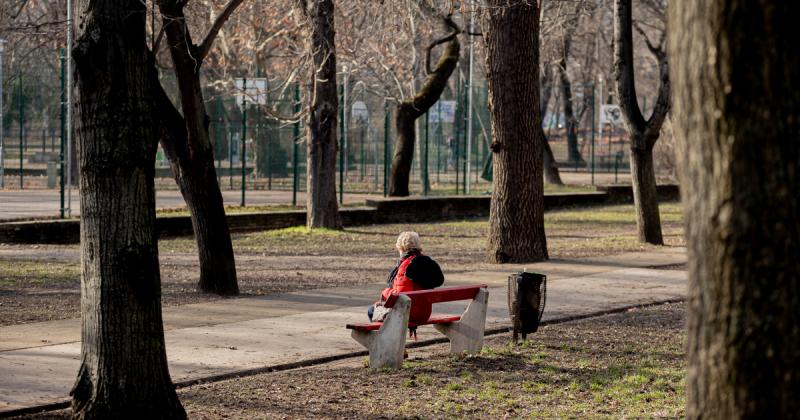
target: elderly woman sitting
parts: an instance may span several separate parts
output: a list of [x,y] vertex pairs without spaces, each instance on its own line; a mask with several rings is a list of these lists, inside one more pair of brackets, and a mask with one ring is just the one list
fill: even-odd
[[[393,293],[398,293],[430,289],[440,286],[444,280],[441,270],[436,262],[423,254],[419,235],[415,232],[403,232],[398,236],[395,246],[400,255],[399,261],[387,279],[387,287],[381,292],[381,300],[370,307],[367,314],[372,322],[376,305],[382,309],[382,304]],[[425,322],[430,317],[432,308],[430,303],[422,301],[413,302],[409,319],[412,322]],[[383,320],[382,316],[375,320]]]

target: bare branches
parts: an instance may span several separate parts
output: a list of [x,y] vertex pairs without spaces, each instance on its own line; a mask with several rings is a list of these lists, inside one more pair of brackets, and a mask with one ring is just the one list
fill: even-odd
[[442,38],[435,40],[431,43],[429,45],[426,52],[426,71],[428,75],[434,72],[431,68],[431,55],[433,48],[443,43],[449,42],[455,39],[462,31],[460,27],[452,20],[452,15],[448,15],[446,16],[442,16],[441,18],[444,24],[451,28],[453,32],[446,36]]
[[198,61],[202,61],[208,53],[221,28],[243,1],[244,0],[230,0],[221,13],[218,15],[208,33],[202,42],[198,47],[197,58]]

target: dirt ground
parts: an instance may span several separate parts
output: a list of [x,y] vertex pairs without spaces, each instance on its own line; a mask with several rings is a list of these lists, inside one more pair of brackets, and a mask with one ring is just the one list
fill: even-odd
[[[310,232],[302,227],[233,235],[239,284],[242,295],[262,295],[306,289],[368,283],[382,281],[394,264],[396,253],[393,249],[396,235],[403,230],[416,230],[421,235],[425,252],[440,262],[447,276],[494,267],[484,261],[488,224],[485,218],[432,223],[376,225],[350,228],[340,231],[318,230]],[[0,325],[6,325],[78,317],[80,296],[79,246],[0,244]],[[549,252],[552,259],[567,259],[652,249],[637,242],[635,216],[631,205],[553,211],[546,213],[545,220]],[[169,306],[221,299],[216,296],[199,293],[194,289],[199,277],[194,238],[179,238],[159,241],[163,304]],[[661,205],[662,225],[667,246],[684,246],[680,208],[676,202]]]
[[[521,346],[511,346],[509,333],[490,337],[479,355],[464,357],[449,357],[445,344],[409,350],[410,358],[399,371],[369,369],[357,358],[314,367],[259,375],[193,386],[179,390],[179,395],[190,419],[209,419],[406,418],[623,418],[683,417],[685,403],[684,304],[667,304],[584,320],[543,327]],[[70,413],[66,410],[32,417],[38,419],[67,417]]]

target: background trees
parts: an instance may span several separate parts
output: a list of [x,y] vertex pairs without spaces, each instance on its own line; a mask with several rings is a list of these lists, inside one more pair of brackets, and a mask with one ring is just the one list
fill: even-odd
[[[200,72],[203,64],[221,27],[243,0],[231,0],[211,26],[207,35],[200,44],[194,45],[184,11],[185,2],[173,0],[159,0],[158,4],[162,19],[162,29],[171,58],[172,65],[180,96],[181,113],[174,107],[167,94],[162,91],[158,93],[158,105],[160,109],[162,132],[161,144],[172,165],[173,174],[189,210],[197,244],[200,267],[200,275],[198,287],[201,291],[227,295],[239,294],[232,244],[214,164],[214,156],[208,129],[209,119],[204,98]],[[153,82],[155,89],[163,90],[156,76]],[[155,40],[152,49],[157,50],[159,45]]]
[[154,164],[158,140],[156,110],[153,106],[153,58],[145,45],[144,4],[136,0],[80,0],[76,2],[75,92],[81,192],[82,336],[81,364],[76,382],[71,392],[73,413],[76,418],[109,418],[121,415],[142,418],[186,418],[170,379],[166,358],[162,320],[157,240],[154,227],[155,219]]
[[[428,47],[425,62],[425,69],[428,74],[419,90],[411,97],[398,103],[395,121],[397,134],[392,164],[389,196],[409,196],[409,178],[414,151],[416,136],[416,122],[418,118],[426,114],[429,109],[438,101],[458,63],[460,51],[460,43],[458,37],[461,30],[455,23],[450,15],[441,17],[444,28],[452,32],[446,36],[433,41]],[[442,53],[438,63],[434,69],[430,68],[432,51],[437,45],[446,43],[446,47]],[[429,12],[435,14],[435,9]]]
[[308,20],[308,51],[313,55],[309,75],[309,91],[312,99],[309,101],[307,145],[308,149],[307,168],[308,177],[307,212],[307,224],[309,228],[321,227],[337,229],[341,228],[341,218],[338,212],[335,181],[336,177],[336,163],[338,147],[337,138],[339,104],[336,79],[336,62],[334,4],[333,0],[300,0],[300,5]]
[[493,161],[494,185],[490,210],[490,223],[488,256],[490,261],[501,263],[544,260],[548,258],[544,228],[543,208],[542,135],[539,107],[539,44],[538,40],[539,11],[535,2],[508,3],[502,0],[492,0],[484,10],[484,37],[486,41],[490,104],[494,138],[491,146]]
[[674,85],[674,114],[689,257],[689,280],[687,412],[688,418],[787,418],[796,416],[800,409],[797,391],[800,387],[800,333],[800,222],[800,76],[800,60],[793,37],[800,14],[798,2],[710,1],[674,0],[669,5],[670,30],[669,49]]
[[[662,125],[671,106],[669,72],[665,48],[666,30],[661,31],[660,41],[656,44],[649,39],[645,31],[638,26],[640,34],[644,37],[647,47],[659,63],[660,84],[657,98],[650,117],[645,119],[638,102],[634,74],[634,47],[632,34],[633,28],[632,13],[633,9],[631,0],[615,0],[614,41],[614,76],[616,80],[616,91],[630,140],[631,155],[630,162],[634,201],[636,210],[639,241],[660,245],[663,244],[659,211],[653,155],[653,148],[660,135]],[[663,5],[660,1],[654,0],[654,8]]]

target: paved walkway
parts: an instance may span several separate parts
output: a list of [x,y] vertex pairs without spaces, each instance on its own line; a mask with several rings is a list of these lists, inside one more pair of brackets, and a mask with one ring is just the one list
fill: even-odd
[[[288,363],[363,350],[344,327],[346,323],[365,319],[366,308],[379,293],[381,283],[362,286],[331,288],[254,298],[225,299],[213,302],[165,308],[164,316],[167,351],[172,379],[176,382],[242,370]],[[628,306],[685,297],[686,273],[681,270],[651,268],[685,263],[686,257],[684,248],[665,248],[658,252],[620,254],[615,256],[577,260],[559,260],[527,265],[527,269],[548,274],[547,303],[544,318],[550,320]],[[80,320],[66,320],[0,327],[0,412],[30,406],[65,400],[78,370],[80,350]],[[487,329],[509,325],[506,286],[508,273],[521,270],[522,266],[507,265],[492,271],[474,272],[448,278],[446,285],[485,283],[490,286]],[[448,304],[436,304],[435,313],[461,313],[467,302]],[[419,330],[419,340],[437,337],[435,330],[426,327]]]
[[[60,193],[56,190],[0,190],[0,220],[40,217],[55,217],[59,215],[60,203]],[[246,192],[246,205],[263,205],[290,204],[292,200],[292,192],[275,190],[255,190]],[[172,208],[185,207],[185,203],[178,190],[163,190],[156,193],[156,208]],[[232,191],[224,190],[222,194],[225,206],[238,206],[241,202],[241,191]],[[363,202],[370,198],[382,197],[382,195],[356,194],[347,193],[343,195],[345,203]],[[77,190],[73,190],[72,201],[72,216],[78,216],[80,212],[80,200]],[[306,193],[300,190],[297,197],[298,205],[305,205]]]

